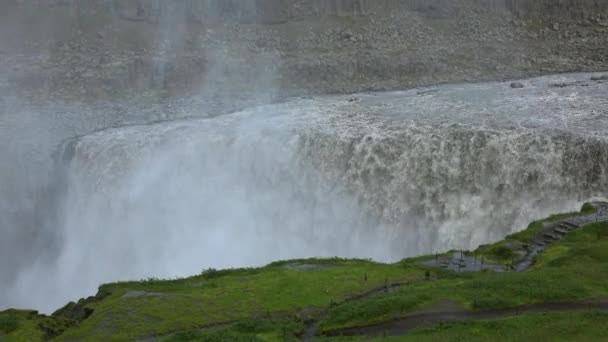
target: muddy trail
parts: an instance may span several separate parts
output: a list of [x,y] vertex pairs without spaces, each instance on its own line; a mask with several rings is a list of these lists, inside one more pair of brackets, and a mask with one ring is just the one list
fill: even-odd
[[522,314],[535,313],[568,312],[594,310],[608,311],[608,301],[590,302],[544,304],[535,304],[506,309],[485,311],[456,310],[452,311],[426,312],[411,315],[403,318],[380,324],[360,327],[349,328],[325,332],[324,335],[329,336],[394,336],[407,334],[413,330],[428,327],[447,322],[489,320],[516,316]]
[[331,308],[351,302],[367,298],[378,295],[381,295],[400,288],[403,286],[410,284],[407,282],[389,283],[388,282],[383,286],[374,288],[362,293],[346,299],[339,303],[333,303],[330,307],[323,310],[316,320],[308,323],[305,331],[302,337],[302,341],[308,341],[317,336],[318,334],[320,323],[329,315]]

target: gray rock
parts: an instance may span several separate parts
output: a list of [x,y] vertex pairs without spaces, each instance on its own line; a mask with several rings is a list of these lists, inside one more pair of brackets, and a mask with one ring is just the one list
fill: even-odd
[[510,87],[514,89],[520,89],[526,87],[520,82],[514,82],[510,84]]
[[593,81],[597,81],[608,80],[608,74],[603,74],[605,75],[595,76],[591,77],[592,82]]

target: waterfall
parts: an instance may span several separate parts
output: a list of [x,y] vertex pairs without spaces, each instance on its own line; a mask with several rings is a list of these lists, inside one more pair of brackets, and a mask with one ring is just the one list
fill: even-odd
[[[591,80],[591,74],[560,74],[571,71],[604,71],[608,69],[608,0],[239,0],[5,0],[0,3],[0,285],[0,308],[32,308],[49,313],[67,302],[94,293],[100,283],[139,278],[189,276],[203,269],[261,265],[277,259],[320,256],[367,257],[383,261],[458,248],[467,250],[525,228],[530,221],[556,212],[575,210],[586,200],[605,195],[607,176],[608,82]],[[511,89],[508,82],[471,83],[557,74],[519,81],[524,88]],[[412,90],[329,96],[322,95],[408,88]]]
[[[296,99],[216,117],[112,128],[69,140],[61,146],[57,157],[63,189],[55,193],[58,204],[57,225],[61,247],[56,258],[49,264],[35,265],[20,273],[11,298],[56,306],[75,296],[91,293],[102,282],[150,277],[174,277],[192,275],[207,267],[217,268],[261,265],[277,259],[320,256],[364,257],[384,261],[454,249],[471,249],[525,228],[529,221],[557,212],[576,209],[584,201],[604,194],[608,181],[607,100],[604,83],[558,88],[549,86],[557,80],[582,78],[587,75],[545,77],[531,80],[524,96],[503,83],[460,85],[397,92]],[[46,291],[33,291],[39,279],[47,279]],[[55,299],[49,302],[48,293],[56,293]]]

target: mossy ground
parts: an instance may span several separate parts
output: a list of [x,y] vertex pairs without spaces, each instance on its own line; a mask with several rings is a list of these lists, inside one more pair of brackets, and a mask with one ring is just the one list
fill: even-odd
[[[315,259],[277,262],[261,268],[217,271],[209,270],[191,278],[172,280],[151,280],[108,284],[100,286],[100,293],[106,294],[101,300],[81,301],[83,312],[93,312],[87,319],[67,317],[64,310],[53,316],[42,316],[34,312],[10,310],[0,313],[0,340],[15,341],[38,341],[52,338],[58,341],[120,341],[154,337],[161,341],[282,341],[299,339],[313,322],[319,322],[318,333],[349,327],[363,326],[395,319],[423,310],[432,310],[442,303],[449,302],[471,310],[510,308],[533,303],[553,303],[608,298],[608,223],[596,223],[571,232],[561,241],[551,245],[538,258],[532,269],[522,273],[506,272],[455,273],[421,266],[420,261],[431,257],[411,258],[392,264],[375,263],[367,260]],[[596,326],[607,314],[585,312],[567,314],[529,314],[499,320],[455,323],[415,332],[406,336],[392,338],[385,341],[466,339],[483,340],[505,335],[505,331],[516,331],[510,335],[515,339],[541,337],[545,328],[548,337],[563,331],[564,339],[606,336],[606,329]],[[477,252],[491,258],[504,258],[509,252],[499,246],[518,249],[514,241],[524,242],[531,233],[526,231]],[[383,291],[369,292],[395,283],[402,285]],[[529,230],[537,230],[535,224],[531,224]]]

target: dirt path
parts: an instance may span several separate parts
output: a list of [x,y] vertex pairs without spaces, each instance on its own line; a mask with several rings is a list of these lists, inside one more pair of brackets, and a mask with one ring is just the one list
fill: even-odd
[[[379,287],[374,288],[367,291],[363,293],[348,298],[341,302],[335,305],[342,305],[346,303],[351,302],[386,293],[399,288],[409,283],[392,283],[394,284],[387,283],[386,285]],[[309,323],[306,328],[305,332],[301,339],[303,341],[308,341],[314,337],[317,336],[320,324],[327,316],[331,308],[331,307],[324,310],[314,321]]]
[[597,310],[608,311],[608,301],[601,301],[599,302],[587,302],[571,303],[549,304],[533,304],[509,309],[485,311],[472,311],[468,310],[427,312],[415,314],[399,319],[381,324],[335,330],[325,333],[326,336],[391,336],[403,335],[416,329],[428,327],[444,322],[488,320],[516,316],[520,314],[531,313],[568,312],[591,310]]

